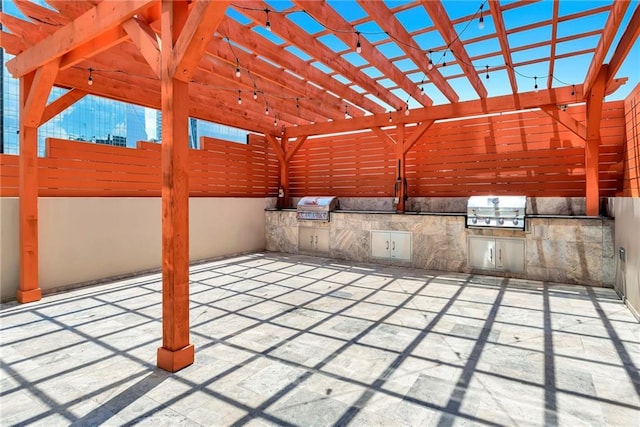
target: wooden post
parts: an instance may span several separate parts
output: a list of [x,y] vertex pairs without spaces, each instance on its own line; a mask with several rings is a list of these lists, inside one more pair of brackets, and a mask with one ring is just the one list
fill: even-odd
[[163,340],[157,354],[157,366],[173,373],[193,363],[195,355],[189,336],[189,204],[188,171],[188,128],[189,98],[188,83],[177,79],[169,71],[174,44],[186,19],[187,11],[187,2],[162,1],[162,79],[161,83],[162,127],[162,271],[163,278],[162,291]]
[[37,125],[27,125],[27,111],[29,107],[27,101],[31,92],[35,77],[35,71],[20,78],[20,145],[19,168],[19,221],[20,281],[16,296],[17,302],[26,303],[40,300],[42,295],[39,285],[38,266],[38,172],[37,166],[38,156],[38,138]]
[[608,67],[605,65],[601,69],[587,97],[587,136],[585,146],[585,167],[586,189],[586,214],[590,216],[598,216],[600,212],[599,173],[599,155],[600,133],[602,110],[605,93],[605,85]]
[[277,205],[278,209],[288,208],[290,203],[289,196],[289,187],[288,164],[287,152],[288,146],[288,138],[284,132],[281,141],[281,148],[284,155],[284,161],[280,161],[280,176],[278,194]]

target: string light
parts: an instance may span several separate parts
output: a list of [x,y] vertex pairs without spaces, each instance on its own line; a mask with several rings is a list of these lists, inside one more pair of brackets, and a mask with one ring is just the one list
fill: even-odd
[[296,97],[296,108],[298,111],[300,107],[299,103],[299,99],[300,98]]
[[538,91],[537,76],[534,76],[534,92],[536,92],[537,94]]
[[360,32],[358,31],[356,31],[357,39],[356,49],[356,53],[360,54],[362,50],[361,45],[360,36]]
[[405,112],[404,111],[405,116],[409,116],[410,114],[409,106],[407,103],[406,107]]
[[489,73],[489,67],[487,64],[486,69],[486,79],[488,80],[490,78]]
[[266,14],[266,22],[265,26],[266,30],[270,32],[272,31],[271,26],[270,20],[269,18],[269,14],[270,10],[268,8],[264,10]]
[[478,24],[478,28],[481,30],[485,29],[484,28],[484,24],[483,9],[484,3],[480,5],[480,15]]
[[277,118],[274,118],[274,122],[273,123],[274,127],[277,127]]
[[241,94],[241,90],[238,90],[238,95],[237,104],[240,105],[242,104]]
[[265,115],[269,115],[269,108],[268,104],[266,104],[265,111]]
[[429,50],[428,53],[429,62],[428,65],[428,69],[430,72],[433,68],[434,64],[433,65],[432,54],[432,50]]
[[443,56],[443,67],[446,67],[447,63],[446,65],[446,57],[447,49],[445,49]]
[[253,99],[256,100],[257,100],[258,96],[256,87],[255,86],[254,84]]
[[574,96],[575,94],[575,84],[572,85],[572,90],[571,95]]
[[236,78],[239,78],[241,75],[239,63],[239,59],[237,57],[236,59],[237,64],[236,68],[235,73]]
[[348,107],[349,106],[345,105],[345,111],[344,115],[345,119],[348,119],[350,117],[348,111]]
[[389,112],[388,122],[389,121],[391,123],[393,119],[392,118],[391,112]]
[[93,69],[91,68],[89,68],[89,75],[87,83],[89,86],[93,85],[93,81],[92,74]]

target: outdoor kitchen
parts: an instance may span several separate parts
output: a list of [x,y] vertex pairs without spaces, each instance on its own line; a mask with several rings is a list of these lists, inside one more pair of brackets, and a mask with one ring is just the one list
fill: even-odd
[[349,260],[400,265],[451,272],[472,273],[537,280],[604,286],[614,286],[616,262],[614,250],[614,219],[605,217],[590,217],[581,213],[581,200],[565,198],[527,198],[523,196],[496,196],[488,195],[465,198],[415,199],[408,205],[422,210],[397,213],[389,209],[392,201],[383,199],[318,197],[319,205],[312,205],[315,212],[322,211],[321,219],[312,219],[306,214],[308,197],[301,198],[296,209],[266,210],[267,250],[289,253],[315,254]]

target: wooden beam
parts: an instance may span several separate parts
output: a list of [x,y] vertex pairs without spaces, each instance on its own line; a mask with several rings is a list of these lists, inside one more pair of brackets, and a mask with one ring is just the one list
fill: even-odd
[[46,63],[63,55],[97,37],[128,19],[151,4],[153,0],[130,0],[119,2],[104,1],[100,3],[51,35],[26,50],[11,60],[7,62],[7,68],[14,77],[20,77],[36,69]]
[[37,127],[41,122],[43,113],[49,96],[57,75],[59,68],[59,58],[44,65],[36,70],[33,82],[30,86],[21,114],[20,120],[28,127]]
[[599,190],[599,158],[600,132],[602,112],[602,108],[605,94],[605,84],[608,70],[606,65],[601,67],[599,73],[587,98],[587,125],[585,151],[586,204],[586,214],[592,216],[599,216],[600,197]]
[[471,60],[468,55],[441,1],[431,0],[421,0],[423,6],[431,18],[433,23],[451,51],[461,69],[480,98],[487,98],[487,91],[479,77],[477,72],[473,66]]
[[18,187],[19,197],[19,288],[16,294],[16,298],[19,303],[26,303],[40,300],[42,295],[38,275],[39,266],[38,241],[38,137],[37,126],[30,126],[25,119],[29,116],[30,104],[26,101],[33,96],[29,93],[33,90],[37,74],[33,72],[20,79],[20,146]]
[[161,149],[162,171],[162,317],[163,336],[162,344],[157,353],[157,366],[172,373],[194,363],[194,347],[189,338],[189,191],[188,180],[189,176],[188,161],[189,143],[188,139],[189,93],[188,83],[174,78],[170,74],[169,66],[173,55],[173,45],[183,26],[187,3],[182,1],[162,0],[162,80],[161,84],[162,104],[162,145]]
[[599,41],[585,78],[584,85],[584,95],[588,96],[591,89],[603,66],[603,63],[621,23],[630,2],[626,0],[620,0],[613,3],[601,37]]
[[313,66],[289,52],[285,49],[266,40],[253,31],[248,31],[246,27],[231,18],[225,18],[219,26],[219,33],[226,36],[234,34],[234,42],[254,52],[260,52],[260,56],[280,65],[288,70],[325,89],[371,113],[381,113],[385,111],[383,107],[345,85],[332,78]]
[[75,103],[87,95],[87,92],[79,89],[72,89],[57,99],[46,106],[43,112],[39,125],[40,126],[44,124]]
[[177,78],[188,82],[194,70],[200,61],[205,50],[223,18],[230,1],[214,0],[216,1],[203,1],[195,2],[190,12],[186,22],[174,47],[170,73]]
[[499,0],[489,0],[489,10],[495,27],[503,57],[506,65],[506,69],[512,91],[514,94],[518,93],[517,81],[513,67],[513,62],[507,34],[501,9]]
[[[265,137],[272,149],[274,150],[279,161],[279,173],[278,194],[276,203],[276,207],[279,209],[286,208],[288,204],[289,184],[288,177],[288,162],[289,158],[286,154],[286,143],[287,139],[283,136],[280,142],[280,144],[274,135],[265,134]],[[304,141],[307,138],[303,138]]]
[[640,5],[637,5],[635,10],[616,48],[609,62],[608,73],[606,84],[607,88],[611,84],[614,79],[616,74],[623,63],[634,44],[640,34]]
[[[325,1],[294,0],[297,5],[325,27],[341,29],[333,34],[349,46],[357,46],[359,41],[361,48],[359,55],[375,66],[379,71],[395,83],[423,106],[428,106],[433,104],[432,100],[425,94],[421,92],[417,84],[412,81],[374,46],[363,36],[356,34],[353,26],[349,23],[329,5]],[[395,38],[399,38],[399,33],[394,33]],[[385,5],[381,2],[376,4]],[[370,1],[366,4],[373,4]],[[408,40],[412,40],[409,36]]]
[[429,129],[435,122],[435,120],[429,120],[420,124],[414,129],[412,134],[410,138],[405,141],[403,149],[405,155],[416,143]]
[[409,123],[424,122],[430,120],[437,120],[526,109],[539,107],[548,104],[568,104],[575,103],[577,99],[582,99],[582,85],[575,85],[575,94],[572,86],[566,87],[522,93],[515,95],[508,95],[477,100],[448,104],[436,105],[426,108],[413,109],[408,117],[402,112],[378,114],[347,120],[339,120],[328,123],[322,123],[307,125],[301,125],[287,129],[290,137],[318,135],[341,132],[345,132],[388,126],[390,116],[393,123]]
[[587,140],[587,128],[563,110],[559,109],[557,105],[553,104],[554,105],[544,105],[540,106],[540,109],[556,121],[565,127],[570,131],[579,137],[583,140]]
[[157,36],[156,34],[149,24],[138,18],[131,18],[123,23],[122,27],[129,36],[153,71],[156,76],[161,77],[161,54]]
[[104,52],[121,43],[127,40],[128,36],[124,29],[119,26],[110,29],[93,39],[75,48],[64,55],[62,57],[60,68],[64,70],[87,60],[100,53]]
[[[388,34],[393,34],[393,39],[399,42],[397,44],[406,54],[428,78],[441,93],[451,102],[457,102],[459,99],[458,95],[439,71],[437,67],[430,67],[429,60],[420,47],[416,44],[414,40],[402,24],[382,1],[358,0],[358,3],[381,28],[387,31]],[[421,92],[417,91],[406,91],[419,101]],[[390,75],[387,76],[398,83],[398,81]],[[374,50],[379,53],[378,49],[374,47]],[[369,61],[373,64],[378,64],[376,62]],[[429,98],[430,104],[433,104]]]
[[[272,13],[270,19],[273,33],[301,48],[320,62],[339,73],[352,82],[386,103],[396,109],[402,108],[407,104],[400,98],[368,76],[327,47],[318,40],[296,25],[292,25],[284,15]],[[238,12],[249,17],[255,21],[262,22],[265,15],[264,10],[268,8],[267,4],[261,1],[246,0],[242,2],[242,6],[258,10],[237,9]],[[234,35],[230,35],[232,40]]]

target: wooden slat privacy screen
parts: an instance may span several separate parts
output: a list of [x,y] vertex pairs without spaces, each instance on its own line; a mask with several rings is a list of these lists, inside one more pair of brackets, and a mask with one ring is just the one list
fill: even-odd
[[[409,197],[441,197],[480,194],[522,194],[532,197],[585,197],[584,141],[541,111],[528,111],[435,123],[405,156]],[[39,196],[160,196],[160,144],[142,142],[134,149],[50,139],[47,148],[47,157],[39,159]],[[307,195],[335,195],[341,197],[393,197],[397,172],[395,150],[371,131],[352,134],[309,138],[291,159],[289,165],[290,195],[296,197]],[[252,135],[248,145],[203,138],[203,150],[190,150],[190,196],[216,197],[221,196],[252,197],[276,196],[277,192],[279,167],[276,156],[263,137]],[[627,100],[627,137],[629,141],[625,154],[625,101],[604,103],[601,127],[600,166],[600,196],[622,195],[623,177],[628,194],[638,193],[640,164],[638,136],[639,108],[629,100],[638,100],[640,90]],[[0,196],[18,195],[18,156],[0,155]],[[584,122],[585,106],[575,106],[566,111],[577,120]],[[406,138],[411,137],[412,127],[406,127]],[[396,138],[394,130],[388,130],[391,137]]]
[[[528,196],[585,197],[585,164],[584,141],[541,111],[529,111],[517,113],[435,123],[405,156],[409,197],[433,197],[466,196],[476,194],[524,194]],[[292,196],[328,194],[339,196],[393,196],[397,171],[394,149],[387,145],[371,132],[309,139],[292,158],[289,170]],[[622,189],[624,126],[624,106],[622,101],[604,103],[600,155],[600,192],[602,196],[613,196]],[[566,111],[577,120],[584,122],[585,106],[575,106]],[[410,138],[412,127],[406,127],[406,136]],[[394,130],[387,130],[392,137],[396,136]]]
[[625,163],[626,165],[624,173],[623,196],[630,197],[640,197],[640,85],[638,85],[630,95],[625,99],[625,122],[626,134]]
[[[130,197],[161,196],[160,144],[139,142],[136,149],[56,139],[47,139],[46,157],[38,159],[39,196],[113,196]],[[252,135],[248,145],[224,141],[205,137],[201,139],[202,149],[189,151],[190,173],[190,195],[208,197],[226,196],[239,197],[263,197],[276,195],[278,182],[278,163],[277,158],[263,137]],[[18,196],[18,156],[0,155],[0,196]]]

